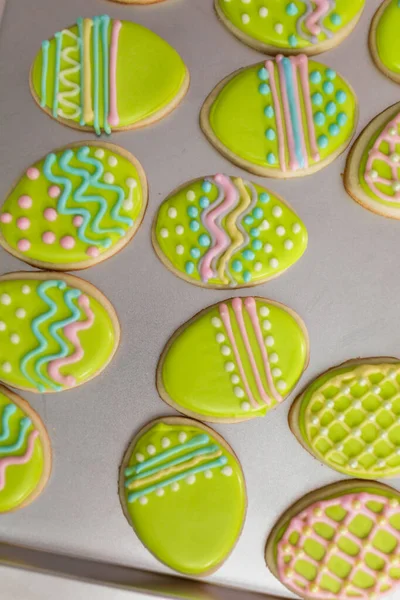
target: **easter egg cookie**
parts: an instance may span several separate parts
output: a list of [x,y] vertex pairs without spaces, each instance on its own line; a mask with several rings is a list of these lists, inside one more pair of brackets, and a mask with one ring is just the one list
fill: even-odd
[[38,497],[45,487],[49,478],[51,470],[51,445],[46,429],[39,416],[26,401],[6,388],[0,385],[0,513],[9,512],[23,507],[29,504]]
[[400,103],[392,106],[379,115],[366,127],[353,146],[348,156],[344,178],[344,184],[349,195],[360,204],[369,210],[390,218],[400,219]]
[[398,476],[400,471],[400,361],[392,357],[353,360],[331,369],[314,380],[296,400],[291,409],[288,421],[293,432],[303,446],[320,461],[342,473],[352,476],[371,479]]
[[183,418],[167,417],[150,422],[134,438],[127,450],[120,468],[119,491],[122,508],[127,519],[142,542],[156,558],[171,568],[187,575],[200,576],[208,575],[218,569],[232,551],[240,535],[245,518],[247,502],[245,480],[239,461],[227,442],[213,430],[198,422]]
[[388,77],[400,84],[400,38],[399,34],[400,22],[400,4],[399,0],[385,0],[381,4],[374,17],[371,24],[369,42],[370,50],[374,61],[378,68]]
[[45,112],[63,124],[78,129],[109,134],[113,131],[132,129],[148,125],[162,118],[174,109],[185,95],[189,85],[189,76],[185,65],[175,50],[155,33],[136,23],[109,18],[108,14],[91,18],[79,18],[76,24],[58,32],[49,40],[45,40],[32,65],[30,76],[30,87],[34,99]]
[[325,167],[347,148],[356,128],[358,117],[357,99],[351,87],[338,73],[322,64],[309,59],[302,54],[297,56],[287,57],[279,55],[275,59],[240,69],[227,77],[213,90],[206,100],[201,111],[200,123],[205,135],[218,151],[235,164],[255,174],[268,177],[285,178],[297,177],[313,173]]
[[308,55],[318,54],[336,46],[349,35],[356,25],[363,11],[365,0],[297,0],[293,1],[273,0],[215,0],[216,12],[226,27],[243,42],[260,51],[269,54],[273,54],[279,51],[288,52],[293,54],[302,52]]
[[367,482],[360,480],[347,480],[323,487],[307,495],[288,509],[275,525],[268,539],[266,549],[266,561],[270,570],[291,592],[306,600],[377,600],[389,592],[398,590],[400,582],[400,493],[391,487],[375,482]]
[[296,214],[283,199],[260,185],[241,178],[218,175],[198,179],[184,185],[170,195],[160,207],[153,224],[152,239],[157,255],[172,272],[189,282],[201,286],[219,289],[253,286],[280,275],[301,257],[307,246],[307,230]]
[[33,392],[44,393],[66,390],[85,383],[100,373],[112,359],[119,344],[120,328],[114,308],[104,295],[92,285],[75,276],[48,272],[20,272],[0,276],[0,380],[11,386]]
[[309,353],[308,335],[304,323],[296,313],[283,305],[263,298],[246,297],[228,300],[206,308],[178,329],[168,342],[161,356],[157,370],[157,385],[159,393],[163,400],[182,413],[211,422],[236,422],[262,416],[284,400],[293,389],[308,365]]
[[76,144],[56,150],[28,168],[9,194],[0,210],[0,245],[18,258],[36,267],[58,270],[74,270],[86,268],[108,258],[120,250],[132,239],[142,220],[147,202],[147,185],[144,172],[140,164],[128,151],[108,143],[89,142],[82,144]]

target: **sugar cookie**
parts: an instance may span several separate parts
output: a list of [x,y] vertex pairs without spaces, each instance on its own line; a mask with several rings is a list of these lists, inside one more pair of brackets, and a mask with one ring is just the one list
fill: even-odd
[[40,393],[57,392],[80,385],[98,375],[111,360],[119,344],[120,331],[117,316],[111,304],[99,290],[89,283],[71,275],[46,272],[19,272],[0,276],[0,380],[14,387]]
[[0,384],[0,513],[10,512],[23,507],[29,504],[38,497],[45,487],[49,478],[51,470],[51,445],[45,426],[38,415],[25,400]]
[[152,236],[153,245],[159,258],[172,272],[189,282],[201,286],[219,289],[238,287],[247,287],[262,283],[281,274],[299,259],[306,249],[308,237],[306,228],[294,211],[278,196],[260,185],[241,178],[217,175],[194,180],[177,189],[161,205],[153,223]]
[[373,60],[379,69],[388,77],[400,84],[400,38],[399,34],[400,22],[400,4],[399,0],[384,0],[374,16],[370,30],[369,45]]
[[285,512],[271,532],[266,547],[266,559],[269,569],[290,591],[307,600],[353,600],[357,598],[365,600],[376,600],[389,591],[398,589],[400,581],[400,493],[391,487],[375,482],[367,482],[360,480],[346,480],[321,488],[305,496]]
[[112,144],[96,142],[85,142],[71,145],[52,152],[28,168],[12,190],[0,209],[0,245],[18,258],[36,267],[60,270],[74,270],[89,267],[110,257],[120,250],[132,239],[142,220],[147,202],[147,184],[144,172],[140,164],[128,151]]
[[175,570],[188,575],[202,576],[212,573],[224,562],[233,549],[241,532],[245,517],[247,501],[244,476],[239,462],[233,451],[224,439],[213,430],[198,422],[178,417],[168,417],[153,421],[143,428],[134,438],[126,452],[120,469],[119,490],[121,503],[125,516],[142,542],[156,558]]
[[344,178],[344,184],[347,191],[354,200],[369,210],[390,218],[400,219],[400,103],[392,106],[379,115],[366,127],[353,146],[347,160]]
[[303,322],[296,313],[282,304],[262,298],[245,297],[228,300],[206,308],[178,329],[168,342],[162,353],[157,370],[157,388],[163,400],[182,413],[211,422],[237,422],[263,416],[288,396],[309,364],[309,344],[307,331]]
[[325,167],[347,148],[356,128],[358,117],[357,99],[350,85],[332,69],[312,60],[303,55],[288,57],[281,56],[238,70],[219,83],[206,100],[201,111],[200,124],[207,138],[230,161],[249,171],[261,176],[283,178],[297,177],[313,173]]
[[393,358],[373,358],[349,361],[326,372],[314,380],[294,402],[289,415],[289,423],[293,432],[303,446],[318,459],[334,469],[347,475],[368,479],[399,476],[400,472],[400,403],[396,400],[400,393],[400,361]]
[[269,54],[273,54],[280,51],[288,51],[293,54],[302,52],[308,55],[318,54],[336,46],[350,34],[358,22],[364,8],[365,0],[312,0],[298,0],[294,1],[272,0],[215,0],[216,12],[226,27],[243,42],[260,51]]
[[91,18],[79,18],[76,24],[57,33],[49,40],[45,40],[32,66],[30,77],[31,92],[38,105],[48,114],[65,125],[87,131],[94,131],[99,136],[103,130],[106,134],[116,131],[137,128],[153,123],[166,115],[176,107],[185,95],[189,85],[189,76],[185,65],[175,50],[155,33],[136,23],[109,18],[108,14]]

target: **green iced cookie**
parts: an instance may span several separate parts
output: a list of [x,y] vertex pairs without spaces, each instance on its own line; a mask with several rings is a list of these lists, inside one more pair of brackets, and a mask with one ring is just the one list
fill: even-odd
[[162,398],[180,412],[212,422],[235,422],[263,416],[288,396],[307,367],[309,354],[308,335],[304,324],[298,315],[285,306],[263,298],[246,297],[233,299],[208,307],[179,328],[168,342],[161,356],[157,372],[157,387]]
[[400,83],[400,38],[399,34],[400,22],[400,4],[399,0],[385,0],[380,6],[373,18],[370,31],[369,44],[372,56],[379,69],[388,77],[394,80],[395,82]]
[[244,522],[246,510],[246,490],[243,472],[237,458],[225,440],[210,428],[189,419],[170,417],[151,422],[135,436],[126,453],[120,469],[119,493],[124,514],[142,542],[158,560],[175,570],[188,575],[203,576],[216,570],[226,559],[236,544]]

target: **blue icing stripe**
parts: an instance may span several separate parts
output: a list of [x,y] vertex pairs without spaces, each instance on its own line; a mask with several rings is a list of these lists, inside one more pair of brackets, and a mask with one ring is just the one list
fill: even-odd
[[285,56],[282,60],[287,90],[288,99],[294,138],[296,155],[298,161],[301,168],[304,168],[305,164],[305,159],[303,155],[301,142],[302,138],[300,129],[301,125],[299,119],[295,98],[293,76],[292,67],[290,59]]
[[0,442],[5,441],[9,437],[10,433],[9,424],[11,416],[16,412],[16,406],[13,404],[9,404],[4,407],[1,422],[2,427],[0,437]]
[[0,446],[0,455],[6,454],[20,450],[24,443],[27,430],[28,430],[32,423],[30,418],[24,416],[20,421],[19,428],[20,426],[18,437],[14,443],[7,446]]
[[41,100],[40,104],[42,108],[46,106],[47,92],[47,83],[48,61],[48,55],[50,42],[46,39],[42,44],[42,58],[41,81]]

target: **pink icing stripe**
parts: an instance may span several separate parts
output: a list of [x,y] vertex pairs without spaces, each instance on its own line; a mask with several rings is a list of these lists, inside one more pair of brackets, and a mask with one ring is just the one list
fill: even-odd
[[[381,199],[387,202],[398,202],[400,198],[400,191],[395,191],[394,195],[390,195],[386,194],[378,188],[376,184],[379,183],[392,187],[393,183],[399,183],[399,175],[400,163],[395,162],[390,159],[390,155],[396,153],[396,146],[400,141],[400,137],[397,132],[400,121],[400,114],[398,114],[385,128],[378,137],[369,153],[364,176],[366,182],[371,191]],[[375,160],[380,160],[386,164],[390,169],[392,174],[392,181],[381,177],[372,178],[371,171],[373,171],[373,165]],[[381,144],[385,142],[389,147],[389,156],[380,151]],[[396,131],[394,136],[390,132],[394,130]]]
[[119,124],[119,117],[117,105],[117,60],[118,50],[119,34],[122,24],[120,20],[114,20],[111,37],[110,52],[110,106],[108,118],[109,125],[115,126]]
[[214,178],[215,182],[221,185],[225,194],[225,200],[214,209],[207,214],[204,221],[205,226],[215,240],[215,244],[210,248],[203,258],[199,270],[204,283],[214,276],[214,272],[211,266],[213,259],[217,257],[223,250],[229,246],[230,239],[224,230],[220,229],[216,221],[219,217],[228,212],[231,207],[237,202],[237,190],[228,177],[218,173]]
[[242,306],[242,298],[234,298],[232,301],[232,307],[234,311],[239,327],[243,342],[244,343],[256,383],[258,391],[262,399],[266,404],[270,404],[270,399],[268,395],[264,389],[260,376],[258,368],[249,340],[248,335],[244,321],[243,317]]
[[5,472],[8,466],[15,465],[19,465],[26,464],[31,459],[34,449],[35,440],[39,436],[39,432],[35,430],[30,433],[28,440],[27,448],[25,454],[21,456],[11,456],[0,459],[0,491],[5,487],[6,480],[5,479]]
[[309,139],[312,157],[314,161],[318,161],[320,158],[316,138],[311,100],[311,96],[308,75],[308,59],[306,55],[301,55],[292,58],[293,65],[296,65],[299,71],[305,108]]
[[274,62],[270,60],[265,61],[265,66],[269,74],[269,81],[271,89],[273,100],[276,119],[276,124],[278,136],[279,148],[280,166],[282,171],[286,173],[285,142],[284,126],[283,124],[281,108],[275,77],[275,73]]
[[267,353],[265,347],[256,307],[256,300],[252,297],[247,297],[244,301],[245,307],[250,317],[257,340],[263,361],[265,373],[269,388],[273,396],[277,402],[281,402],[283,399],[276,389],[274,384]]
[[78,304],[82,307],[88,320],[69,324],[63,330],[65,336],[73,345],[76,351],[71,355],[64,358],[60,358],[50,362],[48,366],[48,375],[55,381],[66,386],[70,387],[75,384],[75,379],[72,375],[65,376],[61,375],[59,371],[64,366],[75,363],[82,359],[85,354],[78,337],[78,332],[84,330],[89,329],[92,325],[94,321],[94,314],[89,307],[89,300],[87,296],[81,295],[78,300]]
[[240,375],[242,381],[248,398],[251,404],[256,408],[258,408],[258,405],[252,393],[248,383],[246,375],[236,342],[233,332],[230,317],[228,306],[223,302],[219,307],[220,315],[224,325],[229,340],[232,347],[233,351]]
[[282,61],[284,57],[281,55],[276,56],[276,61],[278,65],[279,74],[280,78],[280,85],[283,103],[284,121],[286,128],[289,151],[290,159],[289,164],[290,170],[297,170],[299,166],[296,155],[294,139],[289,105],[287,91],[286,87],[286,83]]
[[330,5],[328,0],[313,0],[316,6],[314,11],[308,16],[305,22],[308,29],[312,34],[316,36],[321,33],[321,29],[320,20],[328,13]]
[[[294,84],[293,88],[295,100],[296,108],[300,130],[302,151],[302,154],[304,158],[305,168],[309,167],[308,166],[308,152],[306,146],[302,115],[302,111],[300,103],[298,84],[297,69],[296,70],[297,63],[294,57],[290,57],[290,62],[292,73],[292,77]],[[307,73],[308,71],[308,65],[307,67]]]

